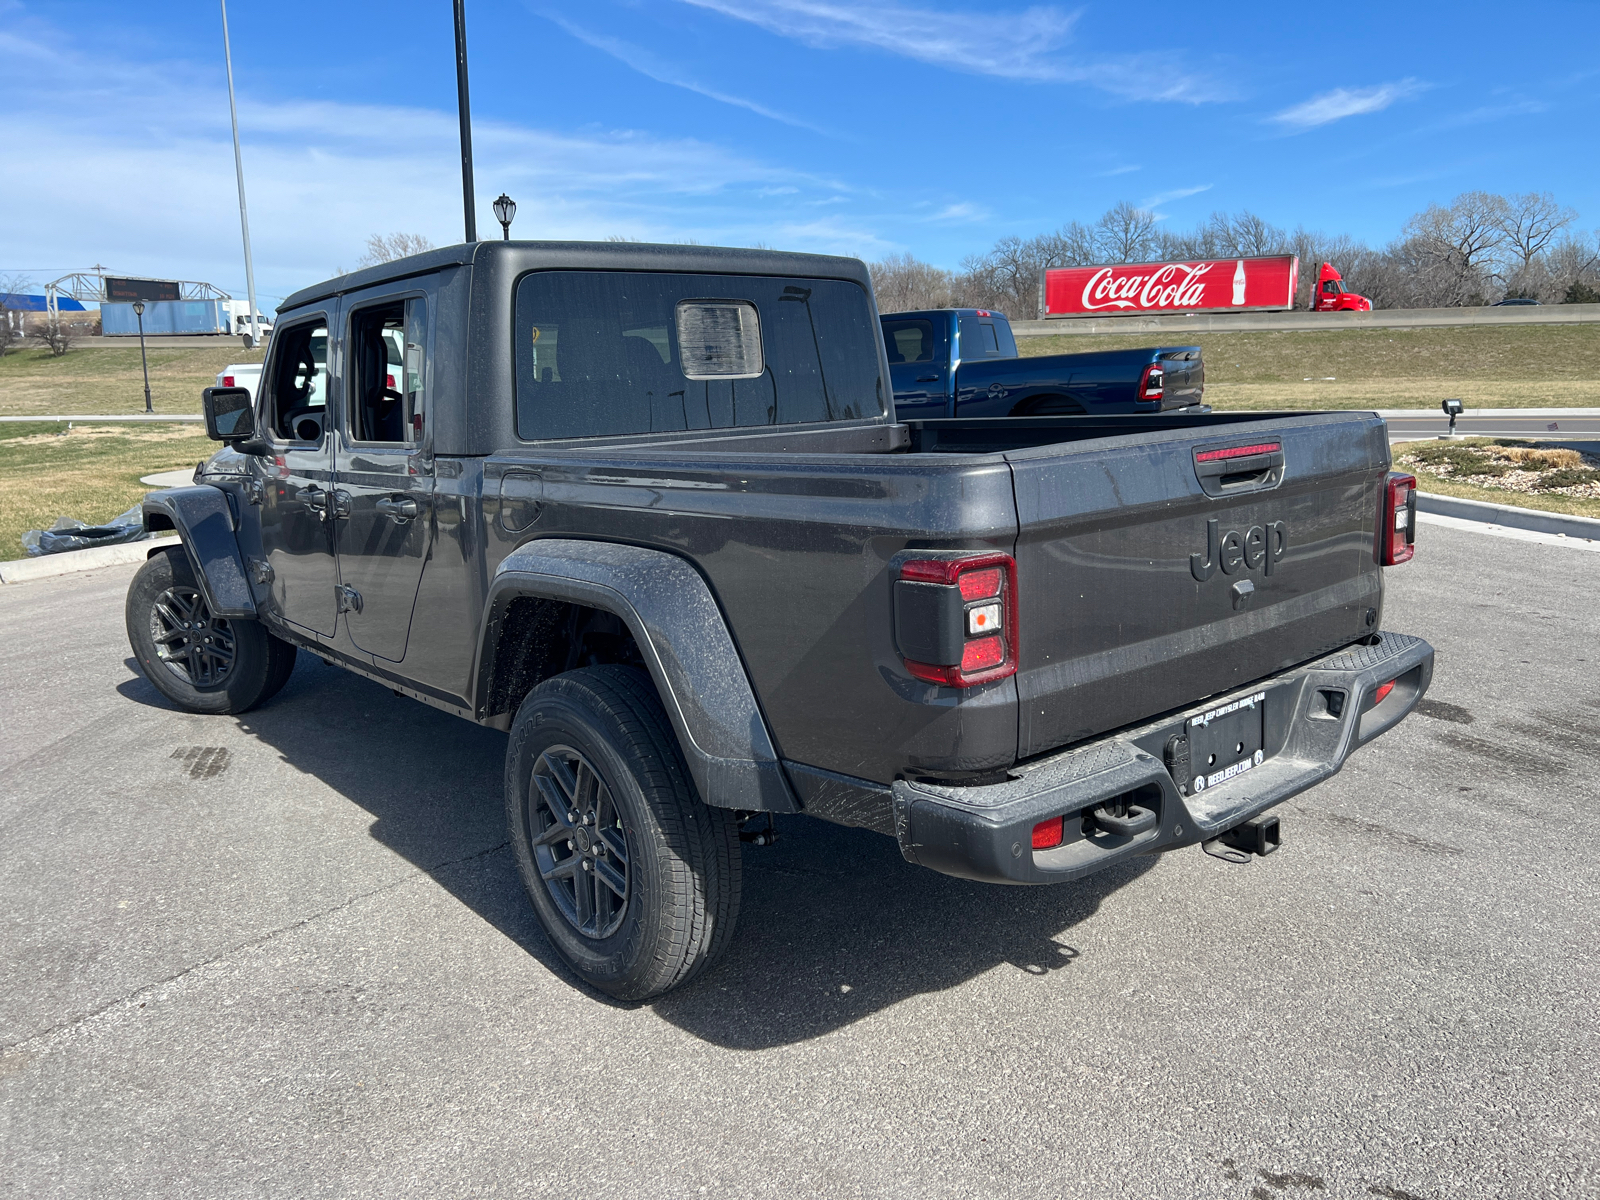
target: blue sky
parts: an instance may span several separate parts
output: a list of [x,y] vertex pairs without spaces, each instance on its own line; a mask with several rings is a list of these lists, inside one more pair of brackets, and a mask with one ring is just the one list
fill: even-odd
[[[513,233],[523,237],[638,237],[880,256],[905,250],[949,268],[1006,234],[1033,235],[1130,199],[1184,228],[1216,209],[1252,208],[1272,221],[1388,241],[1412,212],[1464,190],[1549,191],[1600,227],[1600,175],[1592,147],[1600,113],[1600,5],[1591,3],[1231,4],[1162,3],[984,4],[958,0],[850,4],[832,0],[467,0],[480,233],[497,232],[488,204],[503,189],[520,204]],[[217,3],[0,2],[0,274],[24,270],[38,281],[98,262],[129,273],[207,280],[244,294]],[[462,237],[450,3],[234,2],[230,15],[257,273],[264,304],[357,261],[368,233],[405,230],[444,244]]]

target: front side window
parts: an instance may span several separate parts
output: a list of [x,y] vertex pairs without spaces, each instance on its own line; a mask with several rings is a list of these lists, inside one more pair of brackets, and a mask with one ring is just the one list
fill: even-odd
[[267,426],[277,440],[310,443],[320,442],[324,433],[327,396],[328,331],[324,321],[316,321],[294,326],[276,335],[268,402]]
[[833,280],[597,271],[551,271],[529,274],[517,285],[515,358],[518,436],[533,440],[814,422],[881,416],[884,406],[878,351],[879,332],[865,293],[857,284]]

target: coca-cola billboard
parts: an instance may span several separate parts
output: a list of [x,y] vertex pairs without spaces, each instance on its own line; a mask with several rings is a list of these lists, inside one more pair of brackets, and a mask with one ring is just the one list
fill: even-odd
[[1280,256],[1160,263],[1127,264],[1046,269],[1043,282],[1045,317],[1092,316],[1293,309],[1297,282],[1298,256]]

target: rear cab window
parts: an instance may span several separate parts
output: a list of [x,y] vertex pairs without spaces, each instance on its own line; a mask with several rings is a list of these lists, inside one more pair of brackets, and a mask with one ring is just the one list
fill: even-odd
[[886,390],[879,375],[879,328],[864,290],[848,281],[757,276],[593,271],[546,271],[527,274],[517,285],[515,318],[517,434],[527,441],[880,418],[885,412]]

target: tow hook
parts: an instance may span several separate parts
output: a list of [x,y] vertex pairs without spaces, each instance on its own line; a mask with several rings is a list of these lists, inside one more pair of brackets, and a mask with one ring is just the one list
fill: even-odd
[[1281,828],[1279,818],[1272,814],[1261,814],[1226,831],[1217,837],[1202,843],[1202,849],[1209,855],[1234,863],[1247,863],[1252,856],[1267,856],[1281,847]]
[[1114,836],[1132,836],[1154,827],[1158,820],[1156,812],[1149,808],[1120,798],[1102,804],[1092,809],[1090,815],[1096,828]]

